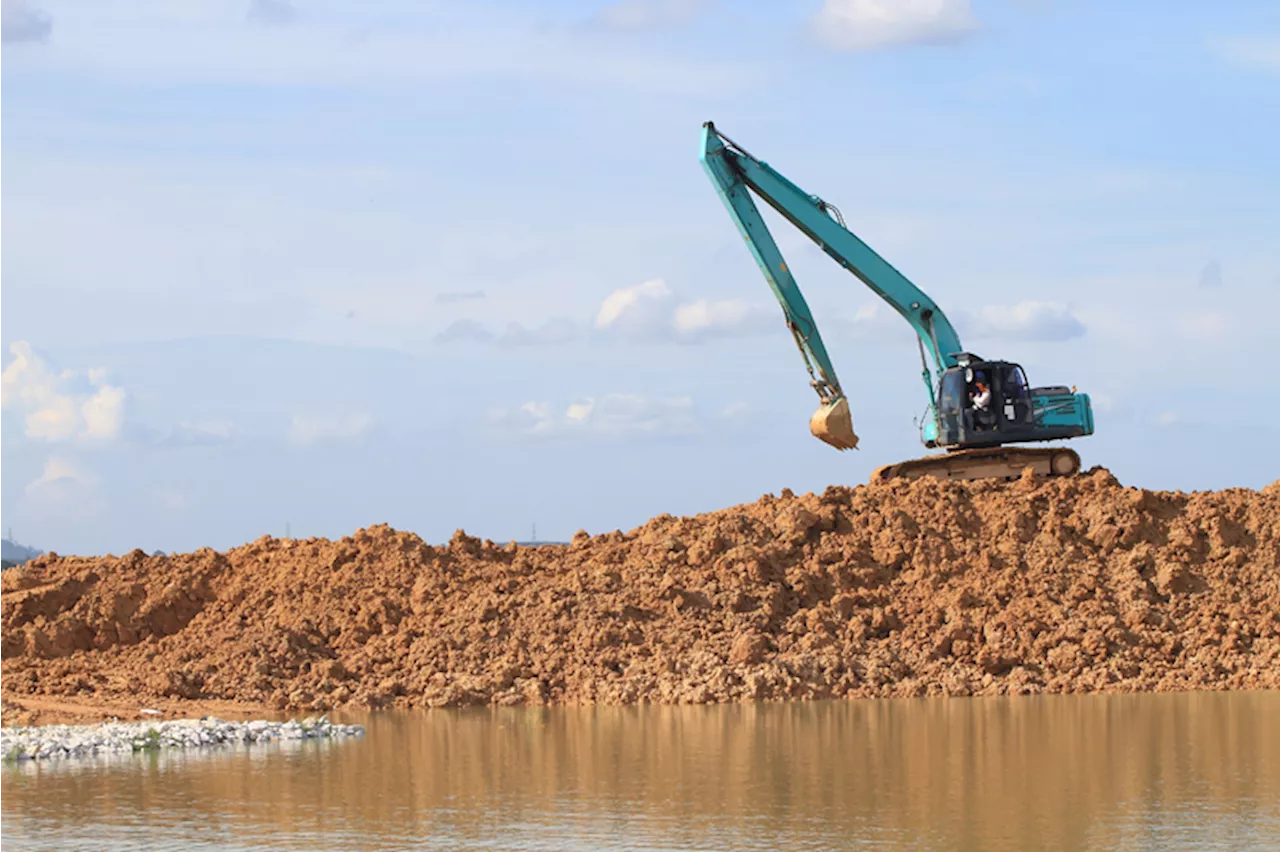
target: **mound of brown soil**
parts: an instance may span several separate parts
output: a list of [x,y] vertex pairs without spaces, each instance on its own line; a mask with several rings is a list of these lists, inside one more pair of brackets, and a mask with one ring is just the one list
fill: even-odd
[[338,541],[262,539],[230,551],[155,557],[136,551],[120,558],[62,558],[49,554],[3,575],[3,697],[121,704],[171,700],[247,702],[283,709],[541,703],[703,702],[793,698],[1280,687],[1280,481],[1264,489],[1182,494],[1122,487],[1106,470],[1097,470],[1063,481],[1024,480],[1010,484],[915,481],[776,497],[695,517],[660,516],[630,533],[578,534],[569,545],[536,548],[499,545],[457,533],[446,547],[379,525]]

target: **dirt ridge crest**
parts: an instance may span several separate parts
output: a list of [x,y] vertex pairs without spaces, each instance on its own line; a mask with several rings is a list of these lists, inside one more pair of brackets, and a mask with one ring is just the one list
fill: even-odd
[[1265,488],[1183,493],[1124,487],[1104,468],[1063,480],[1023,479],[1013,483],[894,482],[778,496],[691,517],[661,515],[628,533],[578,534],[566,546],[504,546],[458,531],[442,546],[380,524],[337,540],[261,538],[231,550],[96,558],[43,555],[4,574],[0,642],[5,704],[19,707],[24,698],[73,702],[231,701],[288,710],[518,704],[675,703],[852,697],[1268,688],[1280,687],[1280,479]]

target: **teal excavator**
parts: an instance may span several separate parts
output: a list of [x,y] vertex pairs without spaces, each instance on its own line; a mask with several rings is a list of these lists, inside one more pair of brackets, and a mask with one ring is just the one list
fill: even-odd
[[1021,366],[1015,362],[985,359],[964,350],[957,332],[938,305],[847,228],[838,208],[805,191],[705,122],[700,160],[780,304],[821,402],[810,421],[811,434],[841,451],[858,447],[849,406],[810,310],[748,190],[756,194],[885,301],[913,327],[917,337],[929,405],[920,428],[923,445],[946,452],[882,466],[873,473],[873,480],[930,476],[948,479],[1007,479],[1017,477],[1028,467],[1045,476],[1068,476],[1080,471],[1080,458],[1074,450],[1062,446],[1028,447],[1019,445],[1092,435],[1093,419],[1089,396],[1064,386],[1031,387]]

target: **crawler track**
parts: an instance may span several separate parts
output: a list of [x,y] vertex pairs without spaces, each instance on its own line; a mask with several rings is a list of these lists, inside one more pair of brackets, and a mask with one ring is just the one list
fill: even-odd
[[964,450],[924,457],[882,466],[871,475],[871,482],[882,482],[894,479],[914,479],[924,476],[953,480],[1012,479],[1020,477],[1025,468],[1031,467],[1037,474],[1048,477],[1070,476],[1078,472],[1081,466],[1080,458],[1074,450],[1059,447],[1045,448],[994,447],[986,449]]

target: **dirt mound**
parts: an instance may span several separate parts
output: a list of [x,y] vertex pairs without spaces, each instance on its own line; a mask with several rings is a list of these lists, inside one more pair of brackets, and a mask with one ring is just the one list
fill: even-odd
[[415,536],[379,525],[338,541],[262,539],[230,551],[98,559],[45,556],[3,574],[3,697],[135,703],[168,699],[249,702],[281,709],[541,703],[701,702],[789,698],[1280,687],[1280,481],[1264,489],[1182,494],[1122,487],[1106,470],[1098,470],[1060,482],[1028,478],[1009,484],[915,481],[779,496],[695,517],[660,516],[630,533],[578,534],[568,546],[504,547],[457,532],[447,546],[431,547]]

